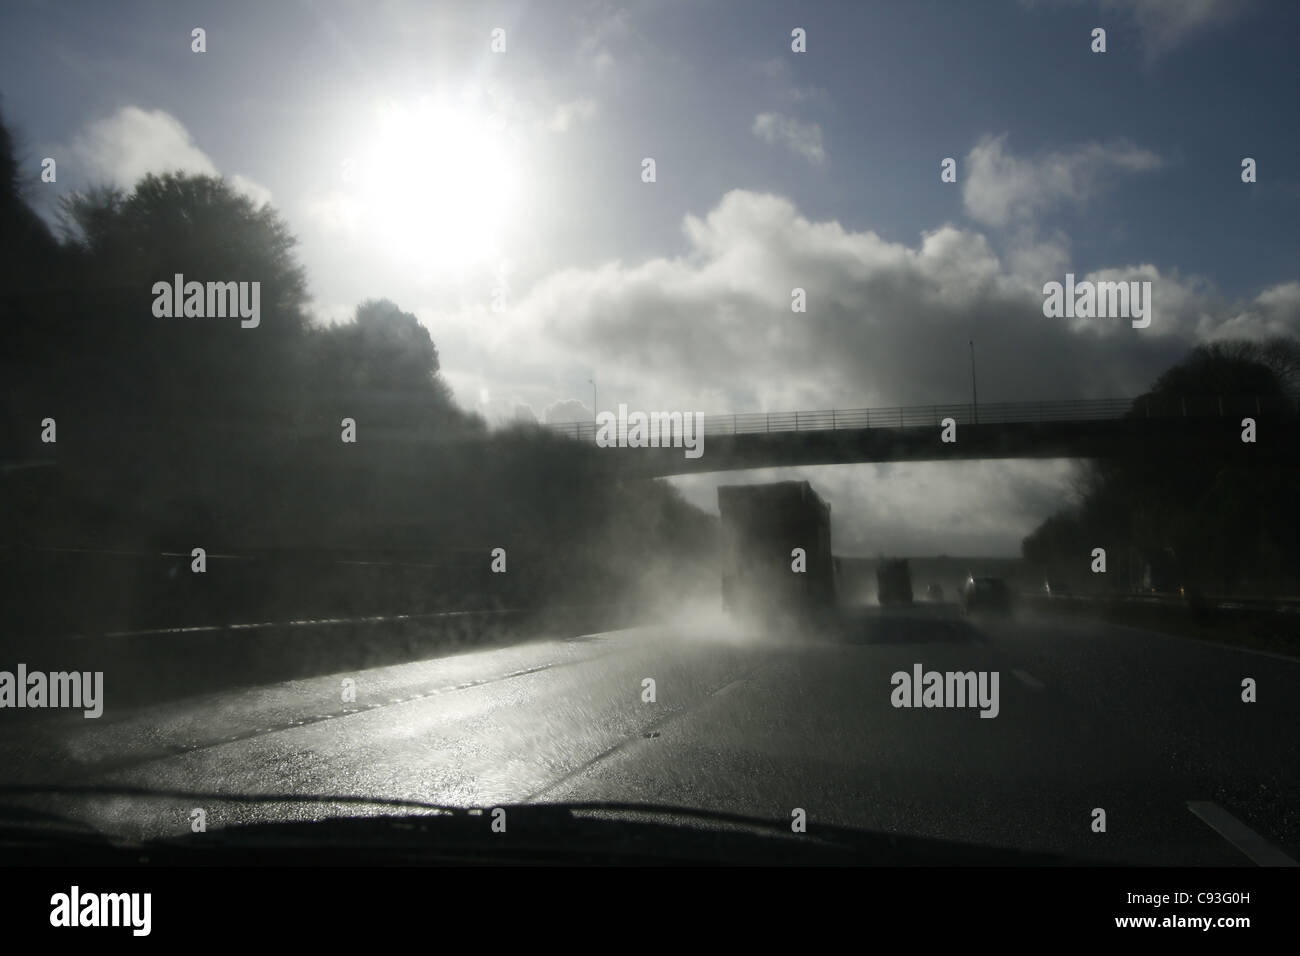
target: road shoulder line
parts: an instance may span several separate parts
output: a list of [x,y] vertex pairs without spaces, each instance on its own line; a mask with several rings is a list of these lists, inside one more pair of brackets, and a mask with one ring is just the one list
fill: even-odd
[[1274,846],[1263,837],[1212,801],[1187,801],[1188,809],[1238,850],[1259,866],[1298,866],[1297,862],[1280,849]]

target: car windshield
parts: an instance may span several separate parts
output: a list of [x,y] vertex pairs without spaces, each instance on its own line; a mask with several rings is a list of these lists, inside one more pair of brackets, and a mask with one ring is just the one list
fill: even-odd
[[[822,826],[861,862],[905,862],[905,845],[855,841],[878,835],[934,841],[927,863],[976,848],[1083,862],[1200,866],[1300,857],[1297,597],[1300,593],[1300,250],[1294,56],[1277,44],[1295,22],[1284,3],[1231,13],[1231,50],[1195,15],[1105,2],[983,5],[705,3],[469,3],[202,5],[180,28],[146,0],[8,5],[0,16],[0,325],[0,846],[18,830],[194,846],[205,834],[329,820],[323,845],[386,844],[393,831],[358,824],[394,814],[492,834],[496,809],[536,821],[530,852],[577,853],[606,834],[574,809],[644,807],[669,834],[655,852],[704,854],[690,833],[728,830],[713,862],[793,862]],[[1084,8],[1105,14],[1110,46],[1079,31]],[[784,837],[739,848],[751,825]],[[463,848],[490,861],[509,840]],[[651,844],[608,839],[609,857]]]

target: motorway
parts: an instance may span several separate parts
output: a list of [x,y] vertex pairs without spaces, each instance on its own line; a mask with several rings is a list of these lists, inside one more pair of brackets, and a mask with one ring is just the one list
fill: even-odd
[[[911,610],[859,612],[844,634],[785,640],[755,637],[709,609],[669,624],[473,651],[453,656],[232,691],[127,711],[112,707],[112,672],[105,677],[108,706],[98,721],[67,713],[19,725],[0,712],[0,784],[99,785],[230,793],[350,794],[484,808],[538,802],[632,801],[740,813],[788,823],[795,808],[805,809],[810,833],[825,824],[1062,854],[1073,860],[1172,865],[1285,864],[1300,858],[1300,661],[1079,620],[1032,617],[968,621],[951,605],[919,605]],[[57,794],[0,800],[35,803],[126,839],[186,834],[194,801],[121,796],[103,800]],[[894,708],[890,677],[919,665],[928,670],[998,672],[1000,695],[997,717],[981,718],[978,708]],[[310,818],[330,805],[241,804],[204,801],[209,831],[250,820]],[[1259,701],[1242,703],[1241,681],[1255,679]],[[1106,810],[1105,832],[1093,832],[1094,807]],[[344,679],[355,681],[355,700],[343,700]],[[645,679],[654,679],[654,701],[645,700]]]

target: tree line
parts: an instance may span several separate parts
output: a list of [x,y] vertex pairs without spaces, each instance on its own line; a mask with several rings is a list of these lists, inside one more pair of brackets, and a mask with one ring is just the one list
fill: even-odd
[[[191,606],[208,614],[313,613],[326,604],[333,610],[404,610],[622,600],[649,577],[684,588],[697,587],[716,532],[715,520],[687,504],[666,481],[617,482],[589,472],[571,441],[534,426],[489,427],[481,416],[458,407],[443,377],[438,347],[418,318],[382,296],[360,303],[349,322],[325,324],[311,314],[307,273],[295,254],[296,238],[271,204],[257,206],[220,177],[171,173],[145,175],[132,189],[98,186],[64,198],[55,234],[35,212],[11,131],[0,122],[0,367],[5,386],[0,424],[0,540],[5,550],[7,612],[34,625],[59,604],[65,617],[113,604],[122,618],[185,614],[186,600],[176,600],[178,556],[200,545],[207,553],[257,557],[251,565],[212,560],[201,586],[181,567]],[[155,317],[153,285],[179,274],[198,281],[259,281],[261,319],[256,329],[242,328],[238,319]],[[495,548],[507,551],[506,573],[489,571]],[[356,444],[340,440],[344,418],[356,421]],[[173,555],[168,560],[128,560],[128,555]],[[117,553],[121,562],[83,557]]]
[[[1137,453],[1123,457],[1088,462],[1082,466],[1075,504],[1052,515],[1021,542],[1025,563],[1040,576],[1086,590],[1180,592],[1189,595],[1292,595],[1300,593],[1300,502],[1295,467],[1251,463],[1234,456],[1164,456]],[[1126,417],[1143,418],[1153,407],[1168,410],[1189,405],[1212,411],[1226,400],[1228,410],[1269,417],[1294,414],[1300,395],[1300,340],[1280,335],[1261,341],[1230,340],[1201,344],[1161,376],[1133,404]],[[1092,572],[1095,548],[1104,548],[1107,560],[1105,575]]]

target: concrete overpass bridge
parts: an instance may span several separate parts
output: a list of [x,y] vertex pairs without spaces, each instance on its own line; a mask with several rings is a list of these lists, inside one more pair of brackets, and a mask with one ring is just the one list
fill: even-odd
[[[687,414],[676,414],[665,434],[646,435],[658,444],[636,448],[630,412],[621,427],[600,432],[591,421],[538,426],[541,433],[571,439],[572,461],[564,453],[564,472],[574,467],[587,475],[638,478],[751,469],[836,464],[1012,458],[1143,458],[1206,459],[1300,467],[1300,407],[1295,402],[1244,396],[1198,396],[1177,397],[905,406],[701,416],[703,441],[696,452],[687,447],[699,435],[685,429]],[[373,425],[363,419],[361,444],[341,447],[337,428],[319,425],[309,431],[240,421],[202,423],[203,434],[270,441],[292,458],[296,448],[323,469],[343,463],[363,477],[376,471],[385,480],[423,481],[452,467],[468,474],[494,456],[510,452],[511,443],[424,435],[403,424]],[[75,440],[37,459],[0,461],[0,478],[41,481],[57,470],[93,481],[98,473],[113,474],[119,460]],[[1255,442],[1242,442],[1243,418],[1255,422]],[[527,471],[530,458],[521,450],[518,467]],[[140,422],[138,428],[151,435],[157,423]]]
[[[704,416],[699,456],[689,449],[695,418],[683,429],[685,415],[661,421],[657,438],[647,429],[638,436],[632,412],[615,428],[598,429],[595,422],[553,424],[544,427],[583,443],[590,468],[623,477],[661,477],[684,474],[762,468],[857,463],[1008,458],[1104,458],[1156,456],[1195,459],[1210,457],[1246,463],[1300,465],[1300,410],[1294,403],[1248,396],[1199,395],[1182,397],[939,405]],[[1243,442],[1243,419],[1254,421],[1255,442]],[[652,447],[633,447],[643,440],[652,440]]]

